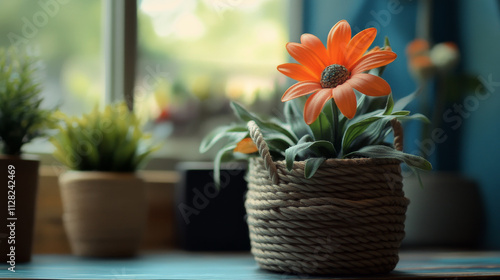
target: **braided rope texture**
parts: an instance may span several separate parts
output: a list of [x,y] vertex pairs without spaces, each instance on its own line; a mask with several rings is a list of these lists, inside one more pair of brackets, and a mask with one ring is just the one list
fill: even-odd
[[279,179],[276,167],[269,152],[269,149],[267,144],[263,137],[262,133],[257,125],[254,121],[250,121],[247,125],[248,127],[250,136],[256,145],[263,160],[264,167],[268,170],[269,176],[274,184],[279,184]]
[[248,191],[245,204],[248,216],[247,222],[249,226],[253,255],[261,268],[275,271],[299,274],[330,274],[341,275],[378,274],[391,272],[398,262],[399,247],[404,236],[404,227],[405,215],[409,200],[403,196],[400,161],[392,159],[329,159],[322,165],[311,179],[304,179],[305,162],[295,162],[293,171],[287,172],[284,161],[275,162],[280,183],[274,184],[269,177],[269,173],[262,158],[252,158],[249,165],[248,182]]

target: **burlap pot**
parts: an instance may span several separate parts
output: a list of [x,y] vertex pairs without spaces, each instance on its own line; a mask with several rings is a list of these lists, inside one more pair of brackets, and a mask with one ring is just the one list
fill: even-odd
[[[391,272],[399,261],[398,252],[404,234],[405,214],[409,200],[403,196],[400,161],[395,159],[331,159],[326,161],[311,179],[304,179],[304,162],[295,162],[292,172],[288,172],[284,161],[273,162],[257,126],[253,122],[249,123],[250,135],[259,148],[262,158],[252,158],[249,165],[248,182],[248,191],[245,204],[247,212],[252,250],[255,260],[261,268],[280,272],[314,274],[381,274]],[[392,122],[395,129],[395,147],[402,149],[402,129],[398,122]]]
[[142,179],[132,173],[90,172],[69,171],[61,175],[59,180],[63,205],[63,221],[73,254],[88,257],[130,257],[136,254],[139,248],[145,228],[146,218],[146,206],[145,191]]

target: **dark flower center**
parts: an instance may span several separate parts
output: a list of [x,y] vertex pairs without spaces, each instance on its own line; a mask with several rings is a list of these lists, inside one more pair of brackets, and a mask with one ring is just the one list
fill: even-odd
[[320,82],[322,87],[325,88],[334,88],[339,85],[343,84],[345,81],[349,79],[350,74],[347,68],[341,65],[336,64],[332,64],[332,65],[327,66],[322,73]]

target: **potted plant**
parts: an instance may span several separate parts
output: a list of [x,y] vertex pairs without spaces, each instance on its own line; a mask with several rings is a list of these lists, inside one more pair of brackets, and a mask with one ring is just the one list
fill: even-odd
[[[405,213],[409,202],[403,194],[400,163],[404,162],[413,169],[431,170],[430,163],[423,158],[402,152],[402,128],[398,120],[418,119],[427,120],[424,116],[403,110],[413,95],[394,103],[389,84],[380,77],[386,65],[397,58],[386,39],[385,46],[368,50],[376,35],[376,28],[368,28],[351,38],[351,26],[343,19],[330,30],[326,48],[315,35],[303,34],[300,43],[287,43],[287,50],[298,63],[287,63],[278,66],[278,71],[298,81],[283,94],[284,120],[259,117],[233,102],[232,108],[242,122],[216,129],[203,140],[199,149],[203,153],[222,140],[228,140],[215,157],[216,173],[221,161],[238,158],[249,159],[248,190],[245,203],[253,255],[261,268],[290,273],[325,274],[366,274],[387,273],[394,269],[398,261],[398,250],[404,235]],[[393,144],[385,142],[391,131],[394,135]]]
[[20,262],[27,262],[31,260],[34,218],[38,180],[38,174],[39,160],[34,156],[23,155],[22,149],[23,145],[44,134],[45,129],[49,127],[51,122],[51,112],[41,108],[42,98],[39,94],[41,90],[41,85],[37,80],[35,76],[37,69],[34,58],[25,54],[18,53],[13,49],[0,49],[0,144],[1,148],[0,159],[1,184],[5,191],[1,198],[4,209],[0,212],[0,219],[7,223],[8,227],[2,226],[0,233],[0,260],[11,263],[11,267]]
[[93,257],[129,257],[137,254],[145,226],[147,208],[143,181],[135,171],[155,148],[145,143],[147,136],[142,133],[139,119],[127,108],[125,103],[107,106],[103,112],[96,107],[92,112],[81,117],[69,117],[61,113],[57,115],[62,121],[57,127],[58,133],[50,139],[55,147],[54,156],[70,169],[59,177],[64,213],[63,222],[74,255]]

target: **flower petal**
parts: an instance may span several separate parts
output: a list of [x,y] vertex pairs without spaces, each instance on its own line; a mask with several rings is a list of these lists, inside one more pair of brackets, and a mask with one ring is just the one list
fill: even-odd
[[286,47],[290,55],[298,62],[309,69],[314,73],[321,76],[322,71],[325,69],[326,65],[324,65],[320,58],[307,46],[296,43],[287,43]]
[[306,95],[319,90],[322,89],[322,88],[319,82],[303,81],[304,82],[299,82],[293,85],[289,88],[286,90],[281,99],[282,102],[288,101],[292,99]]
[[351,64],[352,65],[367,51],[369,47],[373,42],[376,36],[377,32],[376,28],[369,28],[360,32],[353,37],[347,45],[346,49],[345,60],[346,58],[345,64],[348,69]]
[[340,20],[330,31],[328,37],[327,44],[327,48],[330,58],[330,64],[335,64],[344,65],[344,55],[346,47],[349,42],[351,38],[351,29],[349,23],[344,20]]
[[334,100],[338,108],[340,109],[341,113],[349,119],[353,118],[356,112],[357,106],[356,96],[352,88],[347,82],[343,84],[338,86],[332,90]]
[[362,73],[353,75],[350,79],[346,81],[350,86],[362,93],[369,96],[384,96],[390,94],[391,90],[390,85],[383,79],[377,76],[369,74]]
[[255,144],[251,138],[247,137],[238,142],[236,148],[232,151],[237,152],[243,153],[245,154],[249,154],[257,152],[258,150],[257,146]]
[[353,75],[372,69],[386,65],[390,63],[395,60],[397,56],[394,52],[390,51],[377,51],[365,55],[358,60],[354,65],[352,65],[350,69],[351,75]]
[[310,34],[303,34],[300,39],[302,44],[306,46],[315,52],[315,53],[321,60],[325,66],[328,66],[330,61],[327,50],[319,38],[314,35]]
[[304,110],[304,118],[305,122],[309,125],[313,123],[318,117],[327,101],[332,98],[332,88],[325,88],[315,93],[308,98],[305,105]]
[[299,64],[293,63],[285,63],[285,64],[278,65],[277,70],[283,74],[295,80],[300,81],[318,81],[320,80],[320,76],[313,73],[310,70],[304,66]]

